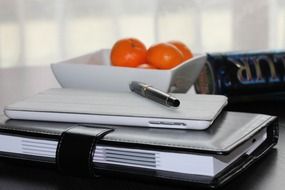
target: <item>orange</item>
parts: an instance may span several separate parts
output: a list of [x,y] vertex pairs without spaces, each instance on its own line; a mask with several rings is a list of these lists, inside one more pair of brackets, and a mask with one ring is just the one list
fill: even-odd
[[142,42],[135,38],[126,38],[124,39],[118,40],[113,46],[111,50],[111,62],[113,66],[136,67],[146,62],[146,58],[147,50],[145,46]]
[[170,69],[176,66],[182,62],[183,60],[183,55],[180,50],[175,47],[174,45],[167,43],[159,43],[150,47],[147,52],[147,63],[159,69]]
[[173,45],[180,50],[183,54],[183,61],[184,61],[193,57],[193,55],[191,51],[183,42],[179,41],[174,41],[175,40],[167,42]]

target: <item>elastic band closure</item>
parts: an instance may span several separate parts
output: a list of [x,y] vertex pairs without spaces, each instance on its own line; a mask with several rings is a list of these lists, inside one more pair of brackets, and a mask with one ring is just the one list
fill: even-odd
[[58,144],[56,156],[56,160],[58,168],[64,173],[69,175],[80,176],[87,176],[94,175],[93,162],[93,156],[96,147],[96,143],[107,134],[113,130],[113,129],[95,126],[91,127],[79,126],[71,128],[66,131],[62,133],[60,140]]

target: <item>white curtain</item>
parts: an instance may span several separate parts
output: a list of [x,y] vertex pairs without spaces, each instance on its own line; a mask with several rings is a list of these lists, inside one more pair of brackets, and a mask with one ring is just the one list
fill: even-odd
[[69,58],[104,48],[110,48],[115,41],[124,37],[135,37],[140,39],[148,46],[156,42],[161,42],[171,40],[180,40],[184,42],[195,52],[213,52],[244,50],[277,49],[285,47],[285,0],[279,0],[0,0],[0,67],[47,64],[60,60]]

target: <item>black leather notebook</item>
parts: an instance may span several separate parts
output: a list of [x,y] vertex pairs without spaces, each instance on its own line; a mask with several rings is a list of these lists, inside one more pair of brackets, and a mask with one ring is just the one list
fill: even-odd
[[106,125],[83,124],[19,120],[9,120],[4,116],[0,116],[0,156],[31,161],[48,163],[56,165],[58,169],[66,174],[78,176],[117,175],[129,177],[166,180],[175,182],[188,183],[198,185],[216,187],[224,184],[248,168],[272,148],[278,142],[278,125],[277,118],[273,116],[232,112],[222,112],[209,129],[203,131],[149,128]]

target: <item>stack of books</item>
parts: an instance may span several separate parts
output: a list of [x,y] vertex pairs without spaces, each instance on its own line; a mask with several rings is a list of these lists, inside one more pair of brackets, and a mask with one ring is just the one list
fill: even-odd
[[176,182],[189,183],[198,185],[216,187],[224,184],[245,170],[271,149],[278,141],[278,126],[277,117],[259,114],[242,113],[222,111],[227,103],[227,97],[218,95],[201,95],[179,94],[174,95],[180,100],[180,107],[171,107],[159,104],[130,92],[101,92],[89,90],[69,89],[62,88],[60,89],[51,89],[19,102],[6,106],[5,115],[0,116],[0,156],[19,159],[56,164],[60,171],[70,175],[81,176],[108,175],[123,175],[142,178],[169,180]]

